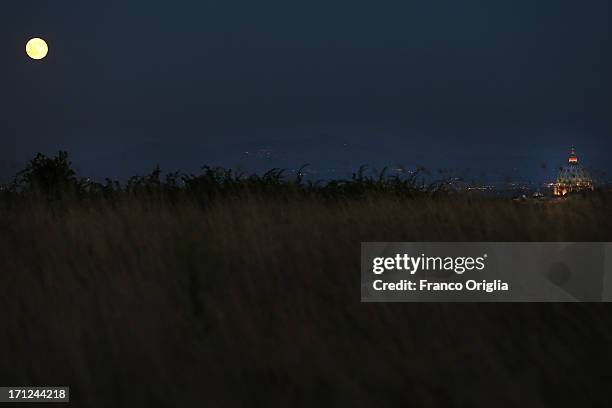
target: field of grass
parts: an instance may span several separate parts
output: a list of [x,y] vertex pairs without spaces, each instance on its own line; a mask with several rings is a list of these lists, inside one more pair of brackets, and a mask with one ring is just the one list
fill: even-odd
[[612,328],[611,308],[602,304],[360,304],[359,254],[361,241],[462,240],[611,240],[610,198],[598,197],[555,204],[525,203],[491,199],[441,198],[397,199],[392,197],[327,203],[319,200],[292,201],[244,197],[221,200],[205,208],[193,203],[151,206],[134,198],[113,206],[105,201],[68,204],[59,211],[45,204],[29,204],[0,213],[0,305],[3,315],[0,336],[0,383],[8,385],[71,385],[73,401],[84,406],[190,406],[204,402],[212,406],[333,405],[388,405],[395,403],[437,406],[490,406],[491,399],[501,406],[543,406],[571,402],[587,407],[609,396],[606,390]]
[[612,308],[603,304],[360,304],[360,241],[612,241],[611,196],[599,195],[556,203],[430,195],[411,197],[391,192],[330,200],[317,195],[295,198],[261,192],[224,196],[204,205],[196,199],[161,200],[122,191],[117,197],[48,201],[18,193],[6,196],[0,212],[0,385],[71,385],[73,405],[97,407],[176,406],[442,406],[552,406],[562,404],[589,406],[609,402],[610,346],[612,339]]

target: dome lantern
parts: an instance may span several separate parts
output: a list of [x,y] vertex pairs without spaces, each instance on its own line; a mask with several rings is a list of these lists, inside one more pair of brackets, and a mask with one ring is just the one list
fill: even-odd
[[568,160],[568,163],[578,163],[578,160],[574,146],[573,148],[572,146]]

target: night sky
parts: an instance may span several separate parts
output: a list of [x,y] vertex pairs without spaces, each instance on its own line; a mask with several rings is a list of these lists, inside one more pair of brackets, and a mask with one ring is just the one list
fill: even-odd
[[[450,0],[382,1],[231,1],[38,1],[18,0],[0,5],[0,175],[12,174],[38,151],[50,154],[66,149],[82,174],[96,178],[128,176],[149,171],[158,163],[166,170],[196,171],[203,163],[257,170],[274,166],[295,167],[307,162],[323,174],[333,168],[340,173],[366,163],[372,166],[421,164],[430,168],[466,169],[480,175],[520,173],[538,179],[554,178],[555,169],[566,160],[568,149],[574,144],[583,163],[594,172],[612,174],[612,6],[610,0],[464,1]],[[39,62],[28,59],[23,50],[28,39],[38,36],[49,42],[49,57]]]

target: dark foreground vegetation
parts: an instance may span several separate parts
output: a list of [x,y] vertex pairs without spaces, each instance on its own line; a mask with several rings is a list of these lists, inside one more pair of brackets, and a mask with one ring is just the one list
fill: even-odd
[[174,406],[502,406],[609,405],[610,345],[612,338],[612,308],[602,304],[360,304],[359,254],[361,241],[554,241],[558,240],[599,241],[612,239],[611,198],[601,193],[557,203],[517,202],[451,194],[438,185],[423,185],[414,180],[356,177],[350,180],[323,185],[284,181],[278,172],[238,179],[221,170],[207,169],[199,176],[172,175],[162,182],[158,171],[124,185],[88,183],[72,172],[65,156],[49,159],[41,156],[31,162],[14,184],[2,192],[0,219],[0,384],[5,385],[71,385],[73,405],[99,407]]

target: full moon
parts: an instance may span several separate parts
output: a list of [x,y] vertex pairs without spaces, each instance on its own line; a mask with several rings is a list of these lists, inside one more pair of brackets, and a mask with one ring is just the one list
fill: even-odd
[[29,57],[35,60],[40,60],[46,57],[48,50],[48,45],[43,39],[39,38],[32,38],[27,42],[26,47],[26,52]]

